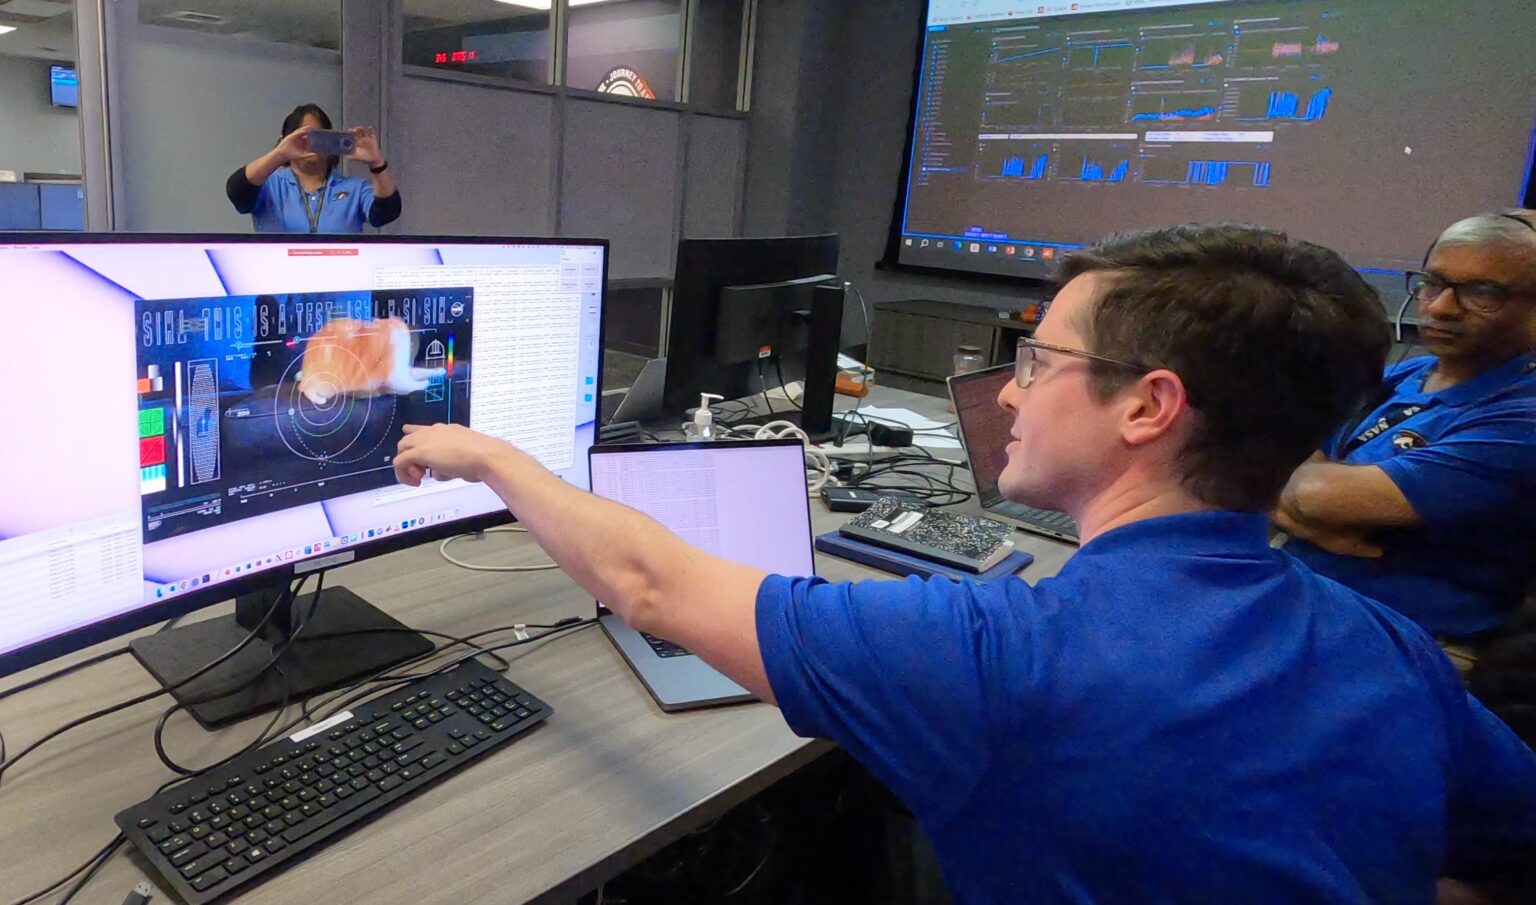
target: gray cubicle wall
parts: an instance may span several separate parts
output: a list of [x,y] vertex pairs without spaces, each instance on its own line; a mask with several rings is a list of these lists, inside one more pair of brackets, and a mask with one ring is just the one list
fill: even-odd
[[671,278],[678,238],[739,235],[747,134],[745,116],[697,112],[678,105],[614,99],[583,92],[495,83],[407,68],[394,96],[391,131],[406,203],[398,231],[417,233],[596,236],[613,240],[610,274],[615,279]]

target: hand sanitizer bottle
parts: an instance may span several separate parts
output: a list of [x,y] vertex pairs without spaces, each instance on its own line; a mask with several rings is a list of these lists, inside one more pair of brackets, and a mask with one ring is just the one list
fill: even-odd
[[711,441],[717,439],[716,429],[713,423],[713,416],[710,406],[710,400],[723,401],[723,396],[707,393],[701,393],[699,405],[691,422],[685,422],[683,426],[686,437],[691,442]]

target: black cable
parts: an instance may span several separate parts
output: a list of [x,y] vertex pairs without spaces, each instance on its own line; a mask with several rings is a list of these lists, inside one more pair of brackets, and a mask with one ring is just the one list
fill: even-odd
[[[179,775],[190,777],[209,771],[263,744],[267,735],[278,723],[291,698],[292,682],[281,669],[279,662],[289,647],[297,641],[305,626],[311,623],[323,593],[325,572],[321,571],[318,575],[318,582],[307,614],[302,613],[291,635],[274,646],[273,651],[266,663],[251,676],[241,678],[236,684],[206,692],[195,698],[178,701],[164,711],[157,721],[153,734],[154,749],[162,764]],[[239,692],[260,681],[266,673],[275,668],[284,681],[284,692],[282,701],[272,719],[254,741],[238,752],[212,766],[201,768],[188,768],[172,760],[164,746],[164,730],[170,719],[177,711],[216,700]],[[300,581],[295,597],[307,581],[307,577]]]
[[[525,639],[482,648],[464,656],[452,660],[426,673],[396,678],[382,679],[390,670],[382,670],[371,677],[332,694],[331,698],[317,706],[315,714],[323,719],[332,714],[320,715],[318,711],[334,707],[334,713],[387,691],[387,688],[363,688],[357,692],[359,686],[375,684],[384,685],[404,685],[441,674],[475,657],[512,647],[535,643],[555,635],[596,624],[596,617],[560,623],[536,636]],[[440,651],[432,651],[411,660],[421,659],[435,654]],[[488,630],[480,635],[499,630],[515,629],[516,625],[500,629]],[[349,693],[350,697],[341,700],[342,696]]]
[[89,882],[94,876],[111,858],[126,841],[126,836],[120,832],[113,843],[106,849],[65,894],[59,900],[57,905],[67,905]]
[[110,856],[126,839],[122,833],[118,833],[108,844],[94,854],[85,862],[61,879],[38,891],[15,901],[12,905],[28,905],[48,895],[68,883],[83,872],[91,869],[94,864]]
[[[780,388],[786,398],[796,410],[803,411],[803,406],[795,402],[786,386],[782,372],[781,361],[777,355],[773,359]],[[760,367],[760,381],[761,379],[761,365]]]
[[0,763],[0,778],[19,761],[51,740],[77,727],[174,691],[192,682],[236,656],[257,638],[282,605],[292,597],[293,589],[291,585],[276,597],[272,605],[257,625],[243,639],[227,652],[189,675],[157,690],[143,694],[68,722],[38,739],[14,756]]
[[119,657],[130,652],[130,647],[124,646],[103,653],[67,666],[46,675],[4,690],[0,690],[0,700],[41,685],[91,666]]

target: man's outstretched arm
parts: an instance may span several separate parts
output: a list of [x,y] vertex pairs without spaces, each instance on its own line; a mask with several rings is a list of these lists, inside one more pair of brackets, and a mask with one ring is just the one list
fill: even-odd
[[582,587],[635,627],[683,645],[764,701],[774,701],[759,648],[756,624],[756,598],[767,572],[724,560],[689,545],[645,514],[571,486],[514,446],[453,424],[427,427],[407,426],[393,465],[400,481],[416,487],[430,470],[439,481],[457,478],[484,483],[497,493],[553,560]]

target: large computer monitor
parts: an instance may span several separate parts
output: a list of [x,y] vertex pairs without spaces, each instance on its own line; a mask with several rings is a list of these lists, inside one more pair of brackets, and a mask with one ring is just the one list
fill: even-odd
[[[804,409],[823,408],[830,419],[831,393],[841,326],[841,285],[836,278],[840,245],[836,234],[801,237],[694,239],[680,241],[669,321],[666,376],[663,405],[667,414],[679,414],[697,405],[702,392],[715,393],[729,400],[763,393],[769,385],[808,379],[826,392],[813,394],[808,386]],[[804,417],[783,401],[787,421]]]
[[[9,430],[0,469],[0,676],[102,640],[236,597],[238,616],[200,621],[134,641],[134,653],[167,685],[220,655],[273,611],[264,640],[177,694],[184,700],[245,683],[240,693],[191,709],[208,726],[275,704],[285,689],[265,664],[281,650],[290,693],[320,689],[419,652],[427,642],[341,588],[274,609],[296,576],[510,520],[500,500],[482,485],[446,481],[413,488],[397,484],[390,463],[404,423],[453,422],[512,441],[581,487],[596,427],[607,244],[597,240],[288,236],[0,235],[0,306],[9,339],[0,367]],[[285,643],[298,621],[306,619],[302,642]]]
[[1234,220],[1265,224],[1335,249],[1370,279],[1394,291],[1446,223],[1485,210],[1516,206],[1531,194],[1536,110],[1535,3],[1460,3],[1435,0],[927,0],[906,160],[887,258],[894,265],[1026,278],[1049,278],[1063,253],[1113,232],[1191,221]]

